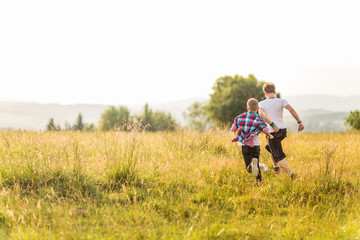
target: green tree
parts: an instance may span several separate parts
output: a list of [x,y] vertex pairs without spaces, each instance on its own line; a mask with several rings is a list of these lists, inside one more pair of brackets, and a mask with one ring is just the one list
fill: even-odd
[[81,113],[79,113],[78,118],[77,116],[76,122],[73,126],[73,130],[78,131],[83,131],[84,127],[83,118]]
[[66,121],[65,124],[65,131],[71,131],[72,129],[72,128],[71,124]]
[[56,127],[54,119],[52,117],[49,121],[49,122],[46,127],[47,131],[56,131],[60,130],[60,125],[57,125]]
[[350,111],[350,113],[346,119],[345,117],[345,125],[349,126],[351,130],[360,130],[360,111],[358,110],[354,110],[356,111]]
[[146,103],[144,107],[144,111],[140,116],[136,116],[137,121],[142,121],[143,126],[147,128],[148,131],[153,131],[151,132],[160,131],[171,131],[175,130],[176,126],[177,126],[176,121],[172,118],[171,114],[163,112],[164,111],[157,111],[153,112],[150,108],[148,104]]
[[114,106],[110,106],[109,108],[105,110],[105,112],[101,115],[100,128],[105,131],[108,131],[115,128],[124,127],[124,130],[126,130],[126,126],[123,126],[131,121],[130,112],[126,106],[120,106],[117,108]]
[[144,111],[142,115],[141,114],[141,119],[144,125],[145,126],[149,124],[149,125],[153,125],[153,113],[151,109],[150,110],[149,105],[147,102],[144,107]]
[[237,115],[241,113],[246,111],[246,106],[248,98],[255,98],[259,101],[264,100],[265,98],[262,88],[264,83],[263,81],[259,81],[252,75],[248,75],[247,78],[237,75],[233,76],[226,76],[218,78],[215,83],[213,87],[213,92],[210,96],[210,100],[208,104],[204,108],[208,113],[210,118],[215,122],[224,124],[228,124],[232,122]]
[[90,123],[85,123],[84,126],[84,131],[89,132],[91,132],[95,130],[95,125],[93,123],[89,124]]
[[152,130],[155,131],[174,131],[177,125],[175,120],[172,117],[170,113],[166,113],[161,111],[155,111],[153,115],[153,126]]
[[205,103],[199,102],[194,102],[191,106],[187,108],[188,112],[189,113],[183,113],[183,115],[188,124],[188,126],[196,131],[200,131],[202,132],[206,130],[210,125],[210,120],[205,110],[204,109]]

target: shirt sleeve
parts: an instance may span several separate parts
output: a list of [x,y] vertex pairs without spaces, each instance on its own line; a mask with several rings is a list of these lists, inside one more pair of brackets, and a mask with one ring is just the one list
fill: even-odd
[[287,100],[283,99],[282,100],[282,105],[284,109],[288,104],[289,104]]
[[262,129],[262,132],[267,133],[269,132],[269,128],[267,127],[266,127]]
[[260,107],[258,108],[262,108],[262,102],[263,101],[259,102],[258,106]]

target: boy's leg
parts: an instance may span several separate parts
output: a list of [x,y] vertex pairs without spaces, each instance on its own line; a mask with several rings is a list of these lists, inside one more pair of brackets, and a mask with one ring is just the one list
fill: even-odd
[[286,129],[280,129],[279,132],[275,133],[271,133],[275,136],[274,137],[273,139],[269,139],[268,142],[269,147],[267,149],[271,154],[276,165],[279,161],[285,159],[286,155],[283,151],[282,145],[282,141],[286,136],[287,132]]
[[[245,162],[246,168],[249,173],[253,173],[255,175],[257,180],[261,181],[261,173],[259,165],[260,147],[258,146],[252,147],[246,146],[242,146],[242,154]],[[255,158],[255,162],[254,160]]]
[[274,165],[274,170],[275,174],[279,173],[279,166],[283,169],[285,173],[289,175],[290,177],[294,178],[294,174],[289,164],[286,160],[283,160],[287,157],[283,151],[282,144],[282,140],[286,137],[287,133],[286,129],[280,129],[280,131],[279,132],[274,134],[274,138],[268,141],[269,144],[267,150],[271,152],[272,159],[275,164]]
[[[294,174],[289,164],[285,159],[287,155],[283,152],[282,143],[281,141],[286,137],[286,129],[280,129],[280,131],[279,132],[275,134],[275,138],[270,140],[269,139],[269,144],[271,152],[271,154],[275,163],[283,169],[286,174],[293,178]],[[275,171],[275,166],[274,169]]]
[[253,158],[252,161],[252,167],[253,171],[252,173],[256,176],[256,180],[260,181],[261,183],[262,179],[261,170],[259,164],[259,159],[257,158]]
[[260,146],[254,146],[252,149],[252,163],[253,173],[256,177],[257,180],[261,182],[262,181],[261,170],[259,164],[260,150]]
[[266,150],[270,153],[270,157],[273,163],[273,170],[275,174],[278,174],[280,170],[279,166],[277,162],[275,162],[270,146],[270,143],[268,138],[268,143],[265,147]]
[[260,171],[259,164],[259,159],[255,158],[252,158],[251,167],[252,165],[252,172],[255,176],[259,176],[258,175]]
[[271,153],[270,156],[273,163],[273,169],[276,174],[278,174],[280,172],[280,168],[278,163],[276,162],[275,161]]
[[245,166],[248,172],[251,173],[252,173],[252,169],[251,165],[252,159],[252,155],[250,150],[251,150],[249,146],[242,146],[242,153],[245,164]]
[[280,167],[284,170],[284,172],[290,176],[291,176],[291,172],[292,174],[293,172],[288,162],[284,159],[278,162],[278,163]]

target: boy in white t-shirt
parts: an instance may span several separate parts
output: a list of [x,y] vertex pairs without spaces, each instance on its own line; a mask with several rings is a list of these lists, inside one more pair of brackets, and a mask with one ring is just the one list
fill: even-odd
[[264,83],[263,90],[265,95],[267,99],[260,102],[259,105],[259,111],[260,115],[266,122],[269,126],[270,132],[275,138],[268,140],[268,144],[265,148],[271,153],[271,157],[273,161],[274,165],[274,170],[277,174],[279,171],[279,165],[290,177],[295,178],[294,174],[288,162],[285,160],[286,156],[283,150],[281,141],[285,138],[287,133],[286,126],[283,119],[283,108],[287,109],[296,120],[298,123],[298,132],[302,131],[304,127],[297,113],[296,112],[285,99],[280,98],[276,98],[275,84],[271,83]]

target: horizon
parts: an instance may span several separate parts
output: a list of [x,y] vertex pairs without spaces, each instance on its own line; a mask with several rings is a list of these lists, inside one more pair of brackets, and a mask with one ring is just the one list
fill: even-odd
[[[182,99],[178,99],[166,101],[147,102],[139,103],[141,102],[135,103],[92,103],[84,102],[72,103],[50,102],[38,102],[30,100],[26,101],[26,100],[0,99],[0,103],[25,103],[29,104],[58,105],[62,105],[66,106],[75,105],[107,105],[111,106],[112,105],[117,106],[115,105],[137,106],[142,105],[147,103],[151,105],[152,104],[156,105],[161,104],[174,103],[192,100],[199,99],[200,101],[203,100],[209,100],[210,96],[206,97],[191,97]],[[283,95],[280,91],[281,97],[282,98],[290,98],[307,96],[322,97],[331,97],[344,98],[359,97],[359,101],[360,99],[360,94],[353,94],[345,96],[332,94],[305,94],[287,95],[283,96]]]
[[[92,104],[87,103],[73,104],[25,102],[0,102],[0,116],[0,129],[43,130],[47,123],[52,117],[58,125],[64,126],[68,123],[72,123],[80,112],[85,122],[97,125],[100,119],[102,114],[111,104]],[[344,117],[352,111],[359,109],[360,94],[354,98],[350,97],[346,98],[326,95],[313,95],[313,97],[309,96],[286,97],[289,103],[299,114],[307,127],[305,132],[325,131],[318,129],[322,123],[329,127],[326,131],[345,131],[344,122]],[[188,111],[191,104],[196,101],[206,101],[210,99],[189,98],[179,101],[174,101],[155,103],[148,102],[150,109],[157,111],[161,111],[170,114],[181,126],[186,126],[187,122],[184,116]],[[112,105],[116,107],[120,105],[127,107],[131,114],[140,114],[143,112],[145,103],[139,104],[126,104]],[[294,128],[293,124],[297,124],[288,112],[284,110],[284,116],[287,120],[290,128]]]

